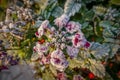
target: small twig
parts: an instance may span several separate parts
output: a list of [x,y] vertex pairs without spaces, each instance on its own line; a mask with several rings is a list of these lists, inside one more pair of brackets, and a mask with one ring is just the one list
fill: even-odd
[[96,36],[99,36],[97,31],[96,24],[97,26],[97,22],[95,20],[94,22],[95,18],[97,18],[96,14],[93,18],[93,26],[93,30]]

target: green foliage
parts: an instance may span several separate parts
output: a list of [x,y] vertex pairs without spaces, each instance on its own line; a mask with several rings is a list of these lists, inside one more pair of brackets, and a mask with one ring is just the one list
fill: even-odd
[[43,80],[56,80],[53,75],[52,75],[50,71],[46,70],[44,74],[43,72]]
[[52,74],[54,74],[54,76],[57,76],[57,70],[51,65],[49,65],[50,71],[51,69]]
[[[88,69],[98,77],[102,78],[103,77],[104,77],[106,72],[104,67],[101,63],[100,61],[105,60],[109,59],[107,58],[112,58],[116,53],[116,52],[120,46],[120,37],[119,39],[120,31],[120,0],[35,0],[35,4],[30,8],[33,9],[36,14],[36,17],[38,17],[32,20],[34,21],[29,22],[23,27],[21,27],[21,32],[23,29],[23,35],[24,33],[22,40],[15,36],[9,34],[11,33],[0,34],[0,38],[4,40],[6,42],[12,41],[12,42],[9,47],[16,48],[17,45],[18,50],[12,50],[19,55],[21,59],[27,59],[29,60],[31,56],[32,55],[32,58],[31,60],[34,61],[38,60],[39,56],[38,58],[39,55],[35,53],[33,55],[32,54],[33,53],[33,46],[34,46],[37,39],[34,34],[37,30],[37,29],[43,21],[47,19],[49,20],[51,24],[53,24],[54,20],[59,17],[63,14],[67,14],[70,18],[71,21],[75,21],[80,23],[82,26],[82,31],[87,39],[88,40],[91,42],[91,47],[87,50],[80,49],[81,51],[78,55],[78,57],[77,58],[69,59],[71,58],[66,59],[69,61],[69,66],[66,70],[67,74],[70,74],[67,76],[71,78],[69,79],[73,79],[70,77],[74,75],[74,73],[78,74],[72,69],[77,68],[86,68]],[[55,78],[54,78],[57,74],[57,70],[51,65],[45,70],[43,70],[43,80],[55,80]],[[2,17],[6,14],[4,14],[5,10],[4,10],[7,6],[7,1],[5,0],[4,2],[0,3],[0,14]],[[16,21],[18,20],[17,16],[18,15],[14,14],[10,17]],[[26,7],[27,6],[20,2],[18,6],[22,6]],[[50,52],[54,51],[53,50],[51,47]],[[51,41],[47,39],[46,39],[49,43]],[[7,40],[4,39],[6,36]],[[8,43],[5,44],[6,47]],[[39,70],[41,74],[41,70]],[[31,23],[34,22],[35,24]],[[72,73],[72,74],[69,73],[73,72]]]
[[72,59],[68,59],[69,63],[69,67],[72,68],[72,69],[77,67],[80,68],[83,62],[81,61],[83,60]]
[[[102,66],[101,62],[94,60],[96,59],[92,59],[88,57],[87,57],[84,55],[84,57],[80,55],[79,58],[75,59],[69,59],[67,60],[71,63],[69,63],[69,67],[73,69],[76,68],[87,68],[88,69],[97,76],[101,78],[105,76],[105,69],[103,65]],[[81,53],[83,54],[85,53]]]
[[63,13],[63,9],[61,7],[57,6],[52,13],[52,16],[56,17],[56,18],[61,16]]
[[92,72],[97,76],[101,78],[103,78],[105,75],[105,69],[103,65],[102,66],[101,62],[91,59],[88,59],[89,63],[90,61],[90,66],[85,66],[88,67],[89,70],[90,68],[91,72]]
[[109,55],[110,49],[109,45],[105,44],[102,44],[102,45],[99,43],[92,43],[91,47],[90,48],[90,53],[93,54],[96,59],[100,59],[104,58]]
[[68,15],[69,16],[74,16],[75,13],[78,12],[81,7],[81,5],[80,0],[74,0],[76,1],[72,0],[67,0],[67,2],[65,4],[64,13]]
[[8,0],[1,0],[0,3],[0,13],[1,17],[0,15],[0,21],[4,19],[3,18],[5,17],[5,11],[8,5]]
[[120,0],[111,0],[110,2],[115,5],[120,5]]

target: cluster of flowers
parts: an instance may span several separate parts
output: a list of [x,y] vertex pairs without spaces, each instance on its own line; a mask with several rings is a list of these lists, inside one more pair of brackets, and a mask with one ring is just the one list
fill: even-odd
[[[19,38],[22,39],[23,33],[22,31],[24,30],[21,31],[21,28],[27,24],[27,22],[29,22],[33,20],[33,16],[34,16],[32,8],[31,10],[30,7],[23,8],[25,7],[23,6],[19,6],[20,2],[21,1],[17,0],[16,4],[13,6],[13,5],[8,8],[7,7],[6,13],[6,17],[5,21],[0,22],[0,33],[9,33],[14,36]],[[24,0],[23,1],[25,6],[25,4],[26,2],[26,6],[28,4],[31,4],[27,2],[27,4],[26,1]],[[30,2],[30,0],[28,1]]]
[[[15,4],[14,6],[13,5],[8,8],[7,8],[7,10],[6,10],[6,20],[4,21],[9,22],[10,20],[12,20],[12,16],[11,15],[16,15],[17,19],[20,21],[26,21],[27,22],[27,21],[31,21],[33,19],[33,16],[34,16],[33,12],[34,12],[31,8],[32,5],[33,5],[33,0],[32,3],[30,7],[27,7],[27,5],[29,5],[30,4],[31,0],[26,0],[26,1],[25,0],[21,0],[21,1],[18,0],[14,3]],[[20,4],[23,4],[20,6]],[[26,2],[26,1],[28,1]],[[26,7],[25,7],[26,6]]]
[[90,46],[91,45],[90,42],[88,42],[84,36],[84,35],[81,30],[81,24],[77,23],[79,22],[69,21],[69,17],[67,15],[63,14],[62,16],[54,20],[55,24],[56,25],[52,26],[50,25],[48,20],[43,21],[41,25],[38,29],[38,30],[35,34],[38,38],[38,42],[36,42],[36,44],[33,49],[34,53],[38,53],[39,55],[39,63],[44,66],[44,65],[48,64],[52,64],[55,68],[56,70],[60,71],[64,71],[69,65],[69,61],[67,61],[67,56],[65,55],[67,55],[72,59],[76,57],[77,57],[77,56],[79,52],[80,48],[88,49]]
[[18,36],[18,38],[22,39],[23,33],[21,31],[21,27],[25,25],[26,23],[22,21],[14,22],[13,21],[9,22],[5,23],[7,22],[0,22],[0,32],[3,33],[9,33],[14,36]]
[[9,69],[10,66],[17,65],[19,62],[20,58],[17,56],[8,55],[6,52],[1,51],[0,54],[0,71],[4,70]]

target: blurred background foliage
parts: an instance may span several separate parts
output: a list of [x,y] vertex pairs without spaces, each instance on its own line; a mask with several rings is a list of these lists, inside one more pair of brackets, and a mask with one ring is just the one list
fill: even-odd
[[5,16],[5,12],[8,5],[8,0],[0,0],[0,21],[1,19],[2,21]]

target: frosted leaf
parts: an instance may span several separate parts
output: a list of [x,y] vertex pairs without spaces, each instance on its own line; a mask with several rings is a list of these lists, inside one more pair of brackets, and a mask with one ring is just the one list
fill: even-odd
[[64,7],[64,13],[68,15],[68,16],[72,16],[77,12],[78,12],[81,7],[81,5],[80,0],[67,0],[67,1]]
[[34,61],[38,60],[39,58],[39,54],[35,53],[33,53],[31,57],[31,60]]
[[98,59],[102,59],[100,58],[107,56],[110,50],[109,47],[109,45],[105,44],[96,43],[92,43],[92,46],[90,48],[91,53]]
[[112,58],[116,53],[120,47],[120,45],[116,44],[109,44],[108,42],[108,44],[110,47],[111,53],[110,51],[109,57]]
[[103,36],[106,37],[114,37],[114,35],[110,29],[105,29],[103,32]]
[[62,8],[58,6],[59,7],[56,7],[52,13],[52,16],[56,17],[54,18],[60,17],[63,13],[63,9]]
[[111,27],[111,23],[108,21],[102,21],[98,24],[101,26],[105,28],[107,28]]
[[97,60],[89,59],[89,61],[91,65],[89,67],[90,71],[97,76],[101,78],[103,78],[105,75],[105,69],[103,65],[102,66],[101,62],[95,61]]
[[84,63],[83,60],[78,60],[77,58],[71,59],[70,58],[68,59],[69,63],[69,67],[72,68],[76,68],[76,67],[80,68],[83,63]]

